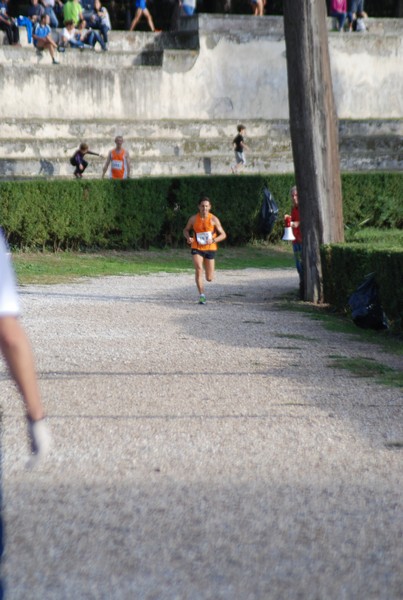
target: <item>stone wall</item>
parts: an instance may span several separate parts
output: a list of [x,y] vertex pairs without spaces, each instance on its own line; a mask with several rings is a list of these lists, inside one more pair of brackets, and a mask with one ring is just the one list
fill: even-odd
[[[2,130],[0,134],[0,177],[70,174],[67,158],[83,138],[105,153],[117,133],[123,133],[132,152],[137,157],[135,174],[228,173],[231,161],[231,140],[237,122],[245,120],[252,143],[249,166],[251,172],[281,172],[293,169],[288,127],[288,97],[283,18],[221,15],[200,15],[181,20],[180,31],[154,34],[142,32],[111,32],[109,52],[68,50],[58,56],[61,64],[53,65],[47,53],[39,53],[25,42],[22,48],[0,46],[0,101],[2,109]],[[336,103],[341,125],[342,166],[350,170],[374,168],[393,169],[402,167],[401,147],[403,122],[403,20],[369,21],[370,32],[345,34],[329,32],[329,42]]]

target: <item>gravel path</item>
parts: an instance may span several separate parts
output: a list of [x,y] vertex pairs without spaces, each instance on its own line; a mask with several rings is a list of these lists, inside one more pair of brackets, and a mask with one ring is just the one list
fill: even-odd
[[2,485],[5,538],[2,573],[8,600],[294,600],[395,600],[403,598],[403,556],[402,449],[394,442],[403,440],[401,392],[329,367],[331,355],[367,356],[392,365],[398,360],[347,335],[327,332],[320,323],[303,314],[278,310],[274,299],[297,286],[295,269],[217,272],[217,281],[208,288],[208,305],[198,306],[191,273],[93,279],[70,285],[28,286],[22,290],[23,319],[35,348],[37,365],[55,445],[53,454],[40,470],[32,474],[24,470],[27,449],[21,403],[2,365],[0,375],[2,406]]

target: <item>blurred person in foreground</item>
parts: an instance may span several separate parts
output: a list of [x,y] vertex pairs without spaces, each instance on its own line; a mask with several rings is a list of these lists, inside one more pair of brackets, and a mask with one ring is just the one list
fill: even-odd
[[51,438],[45,418],[44,409],[41,400],[31,347],[27,336],[19,320],[20,311],[15,279],[10,257],[2,231],[0,229],[0,349],[12,376],[21,394],[25,406],[29,440],[32,454],[27,464],[27,468],[33,469],[48,455],[51,444]]

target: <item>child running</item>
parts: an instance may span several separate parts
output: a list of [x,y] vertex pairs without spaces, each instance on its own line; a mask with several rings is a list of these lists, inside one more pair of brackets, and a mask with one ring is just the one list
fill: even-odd
[[101,156],[101,154],[94,152],[90,151],[87,143],[84,142],[80,144],[78,149],[70,159],[70,163],[75,167],[74,176],[77,178],[82,178],[84,172],[88,165],[88,162],[84,158],[85,154],[89,154],[97,156]]
[[249,147],[245,144],[244,140],[244,136],[246,132],[245,126],[240,123],[237,127],[238,134],[233,140],[233,146],[235,154],[235,165],[230,169],[234,175],[244,168],[246,164],[246,159],[244,153],[244,149],[249,150]]
[[226,234],[218,218],[211,213],[211,204],[208,197],[203,197],[198,203],[199,212],[191,217],[183,231],[185,237],[187,242],[191,247],[191,251],[195,272],[195,279],[199,295],[199,304],[206,304],[206,299],[204,287],[203,268],[205,272],[205,277],[208,282],[212,281],[214,277],[215,261],[215,256],[217,249],[217,243],[226,239]]

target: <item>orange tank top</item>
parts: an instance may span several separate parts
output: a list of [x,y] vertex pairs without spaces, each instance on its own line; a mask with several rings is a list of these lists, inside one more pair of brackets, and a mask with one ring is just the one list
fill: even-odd
[[215,231],[215,226],[212,220],[214,216],[210,212],[205,219],[202,219],[199,213],[196,216],[195,221],[193,226],[193,230],[195,235],[195,239],[191,246],[192,249],[197,249],[203,251],[217,251],[217,244],[209,241],[213,239],[213,235]]
[[111,177],[114,179],[122,179],[126,177],[126,165],[125,150],[122,148],[119,152],[115,149],[111,151]]

